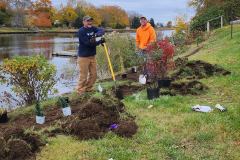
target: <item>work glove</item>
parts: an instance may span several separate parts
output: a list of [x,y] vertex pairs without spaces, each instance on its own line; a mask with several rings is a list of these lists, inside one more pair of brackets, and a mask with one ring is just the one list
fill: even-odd
[[106,42],[105,38],[101,38],[100,42],[101,46],[105,47],[104,46],[105,41]]
[[101,44],[105,43],[106,42],[105,38],[102,38],[101,40]]

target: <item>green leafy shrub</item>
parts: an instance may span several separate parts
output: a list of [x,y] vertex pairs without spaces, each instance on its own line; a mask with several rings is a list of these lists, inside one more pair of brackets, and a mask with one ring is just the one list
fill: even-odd
[[6,59],[4,60],[2,65],[0,65],[0,82],[3,83],[7,84],[12,86],[12,91],[22,100],[27,104],[32,104],[37,101],[46,99],[48,97],[48,93],[52,91],[54,91],[53,87],[56,83],[55,77],[56,73],[56,70],[54,65],[49,63],[43,56],[31,56],[33,57],[25,56],[18,56],[11,59]]
[[[108,35],[105,37],[107,46],[109,50],[110,56],[113,66],[114,72],[118,72],[123,70],[123,68],[128,68],[134,66],[136,66],[140,64],[140,59],[135,53],[135,43],[134,39],[130,35],[126,34],[113,33],[113,34]],[[108,77],[110,76],[109,74],[108,63],[105,55],[105,51],[103,47],[99,45],[98,50],[97,59],[98,69],[98,73],[99,79],[103,79]]]
[[[190,24],[190,29],[192,32],[195,31],[206,31],[207,29],[207,22],[212,19],[222,15],[224,15],[224,11],[221,7],[215,6],[214,7],[210,7],[202,12],[201,12],[195,16],[192,20]],[[211,28],[213,28],[220,27],[221,21],[220,23],[220,19],[216,19],[218,20],[211,21],[210,24]]]

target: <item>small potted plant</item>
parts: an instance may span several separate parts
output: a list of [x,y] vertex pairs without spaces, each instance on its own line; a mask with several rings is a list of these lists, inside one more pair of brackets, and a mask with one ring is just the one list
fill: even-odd
[[160,88],[164,87],[162,88],[167,87],[169,87],[171,85],[171,81],[173,81],[169,78],[167,78],[166,74],[167,76],[167,66],[165,62],[163,61],[161,61],[160,66],[160,72],[158,81],[158,85]]
[[132,73],[137,73],[137,66],[135,66],[131,68]]
[[37,102],[35,106],[36,118],[36,123],[39,124],[44,124],[45,122],[45,117],[43,113],[43,111],[41,107],[39,102]]
[[123,59],[121,55],[120,56],[120,64],[122,76],[122,79],[126,79],[127,78],[127,74],[125,70]]
[[123,100],[124,98],[123,92],[121,88],[118,87],[115,92],[116,96],[119,100]]
[[160,59],[162,55],[162,51],[161,50],[158,46],[157,43],[153,43],[147,47],[146,52],[147,56],[146,61],[146,63],[144,67],[144,71],[147,75],[147,96],[149,100],[156,99],[154,98],[159,98],[160,94],[160,89],[158,85],[159,64]]
[[65,98],[61,97],[58,99],[58,103],[62,109],[63,114],[66,118],[66,116],[70,116],[72,114],[71,109],[71,107],[69,105],[68,98]]
[[6,109],[0,109],[0,123],[7,123],[8,122],[8,118],[7,111]]
[[160,89],[158,85],[158,72],[159,70],[158,63],[159,65],[158,61],[154,60],[149,60],[149,58],[146,64],[147,80],[147,96],[149,100],[156,99],[154,98],[159,98],[160,94],[159,95]]
[[160,94],[160,88],[159,88],[157,83],[157,79],[153,78],[153,80],[149,81],[151,80],[148,80],[147,95],[148,99],[150,100],[154,99],[159,98]]

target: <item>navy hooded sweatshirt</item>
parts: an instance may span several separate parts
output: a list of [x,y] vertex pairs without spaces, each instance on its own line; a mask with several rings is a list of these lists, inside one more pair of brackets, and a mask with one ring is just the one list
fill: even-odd
[[100,36],[104,35],[104,30],[100,28],[94,27],[89,28],[83,27],[81,27],[78,32],[79,41],[79,45],[78,56],[81,57],[86,57],[95,56],[96,54],[96,46],[100,44],[101,44],[101,42],[93,43],[90,42],[90,39],[95,35]]

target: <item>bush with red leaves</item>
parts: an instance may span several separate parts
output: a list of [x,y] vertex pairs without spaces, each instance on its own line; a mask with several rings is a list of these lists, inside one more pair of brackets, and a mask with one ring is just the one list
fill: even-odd
[[154,43],[152,43],[146,48],[147,58],[148,56],[147,61],[145,67],[150,77],[153,77],[158,78],[160,75],[161,79],[165,77],[167,72],[169,69],[173,69],[175,66],[175,64],[173,58],[175,52],[174,45],[167,39],[163,39],[165,40],[158,41]]

